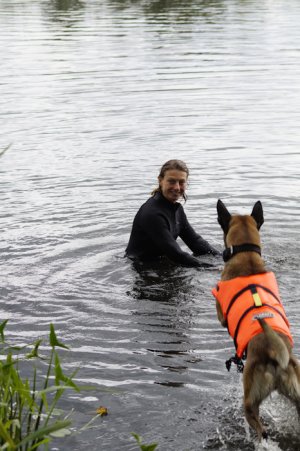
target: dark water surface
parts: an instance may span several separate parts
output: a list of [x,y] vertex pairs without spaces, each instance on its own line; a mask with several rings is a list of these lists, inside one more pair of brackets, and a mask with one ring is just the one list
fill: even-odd
[[[223,363],[233,352],[233,344],[217,321],[211,291],[220,274],[223,262],[205,256],[201,270],[164,266],[136,268],[122,258],[135,212],[154,187],[161,163],[172,157],[184,159],[191,169],[188,203],[184,206],[191,224],[216,247],[222,249],[222,235],[216,220],[216,200],[221,197],[233,211],[250,212],[255,201],[261,199],[266,214],[262,234],[265,260],[276,273],[294,336],[296,353],[300,354],[299,278],[300,246],[300,131],[300,4],[298,0],[133,1],[94,0],[36,1],[0,0],[0,116],[0,150],[12,142],[10,149],[0,158],[0,179],[1,317],[9,319],[8,331],[11,338],[24,342],[47,336],[50,321],[55,324],[58,336],[72,348],[63,355],[67,371],[80,366],[76,381],[95,385],[91,392],[68,396],[65,409],[75,408],[74,421],[76,428],[89,421],[99,404],[108,407],[109,415],[95,423],[93,428],[71,439],[53,444],[52,450],[136,450],[131,431],[141,434],[146,442],[157,441],[162,451],[235,450],[254,450],[253,436],[247,435],[242,414],[240,376],[233,370],[228,374]],[[275,394],[261,409],[272,438],[266,450],[300,450],[299,428],[293,408]]]

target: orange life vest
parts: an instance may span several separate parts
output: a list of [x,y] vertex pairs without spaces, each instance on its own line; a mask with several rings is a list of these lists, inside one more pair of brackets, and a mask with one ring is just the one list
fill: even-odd
[[234,340],[237,356],[241,358],[250,340],[256,335],[263,331],[255,316],[259,314],[273,329],[287,336],[293,346],[293,340],[290,331],[290,327],[283,307],[281,303],[277,282],[273,272],[268,272],[249,276],[239,277],[225,281],[220,281],[212,291],[213,294],[221,306],[224,318],[227,322],[228,332]]

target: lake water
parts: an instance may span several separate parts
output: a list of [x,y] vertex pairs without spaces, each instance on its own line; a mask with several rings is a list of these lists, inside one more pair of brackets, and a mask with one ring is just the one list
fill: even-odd
[[[69,395],[63,407],[74,410],[74,426],[79,427],[88,422],[99,405],[107,406],[109,415],[98,419],[90,430],[63,441],[53,442],[52,450],[137,450],[131,431],[140,434],[145,442],[158,442],[160,451],[254,450],[253,436],[248,436],[243,419],[241,377],[234,369],[228,374],[223,363],[234,353],[232,342],[217,321],[211,290],[219,278],[223,261],[205,256],[202,261],[209,264],[200,269],[176,267],[169,265],[135,268],[123,256],[135,213],[155,186],[161,164],[172,157],[185,160],[190,169],[189,199],[184,208],[193,227],[214,246],[222,250],[222,234],[216,220],[216,200],[221,197],[230,210],[248,214],[257,198],[262,201],[266,219],[262,229],[263,253],[268,266],[276,273],[295,341],[295,352],[300,355],[299,277],[300,249],[300,26],[300,1],[218,0],[160,1],[0,0],[0,116],[0,149],[12,145],[0,159],[1,318],[8,318],[7,336],[21,342],[47,336],[50,322],[54,322],[59,338],[72,348],[62,354],[66,372],[78,367],[77,383],[94,385],[92,391]],[[262,416],[268,424],[272,440],[266,449],[300,450],[299,427],[294,409],[276,394],[262,406]]]

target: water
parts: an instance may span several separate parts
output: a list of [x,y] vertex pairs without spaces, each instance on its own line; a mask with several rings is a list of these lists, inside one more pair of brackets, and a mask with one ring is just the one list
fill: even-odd
[[[52,450],[137,450],[131,432],[139,433],[146,442],[158,441],[160,450],[253,450],[256,446],[244,423],[241,403],[242,395],[240,376],[234,371],[225,372],[224,361],[233,354],[233,344],[217,321],[211,291],[219,277],[223,262],[205,257],[203,261],[212,265],[201,269],[165,267],[135,268],[123,258],[134,214],[155,185],[160,165],[169,158],[185,159],[191,172],[186,213],[193,227],[215,246],[222,249],[222,234],[216,220],[215,202],[220,197],[232,211],[250,212],[255,201],[261,199],[266,213],[262,234],[265,260],[276,273],[295,340],[296,354],[300,348],[299,305],[300,206],[299,98],[300,6],[298,1],[159,1],[28,1],[0,1],[0,106],[1,122],[0,149],[13,143],[0,160],[1,236],[1,318],[9,318],[8,337],[23,343],[48,334],[50,321],[55,324],[58,335],[72,350],[63,354],[66,371],[79,367],[77,382],[93,384],[93,391],[67,397],[64,409],[75,408],[74,423],[77,428],[88,422],[99,405],[107,406],[110,415],[96,422],[92,429],[73,438],[53,443]],[[273,439],[266,448],[294,451],[300,449],[299,432],[294,410],[275,394],[261,409]]]

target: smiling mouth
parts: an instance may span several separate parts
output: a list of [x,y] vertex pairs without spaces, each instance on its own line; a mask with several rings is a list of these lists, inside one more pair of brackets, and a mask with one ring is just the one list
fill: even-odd
[[171,195],[180,197],[182,194],[181,192],[177,192],[171,191],[170,193]]

